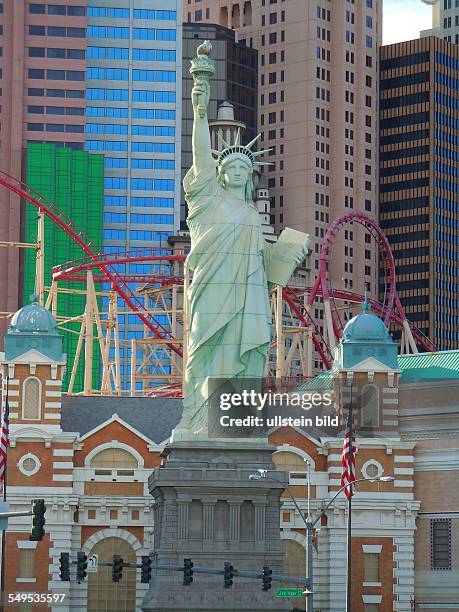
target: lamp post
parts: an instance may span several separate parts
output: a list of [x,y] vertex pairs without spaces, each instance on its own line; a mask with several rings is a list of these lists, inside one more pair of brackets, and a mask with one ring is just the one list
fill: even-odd
[[323,509],[316,518],[311,518],[310,514],[306,520],[294,496],[290,490],[288,484],[272,476],[268,476],[268,470],[259,469],[248,477],[253,481],[259,481],[265,479],[275,481],[283,485],[289,495],[301,517],[306,527],[307,539],[307,574],[306,578],[307,594],[306,612],[314,612],[313,603],[314,594],[313,583],[313,542],[312,544],[313,532],[315,527],[341,492],[351,485],[362,481],[377,482],[390,482],[394,481],[394,477],[390,476],[383,476],[375,478],[364,478],[358,479],[341,487]]

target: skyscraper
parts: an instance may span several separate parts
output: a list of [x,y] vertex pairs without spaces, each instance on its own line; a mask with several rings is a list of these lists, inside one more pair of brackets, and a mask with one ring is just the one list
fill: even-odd
[[[0,169],[20,179],[25,175],[23,168],[23,154],[28,142],[51,142],[76,149],[83,149],[85,137],[84,133],[85,117],[85,70],[86,0],[75,0],[61,4],[34,3],[17,0],[0,3],[0,18],[1,44],[0,67],[1,87],[0,91],[1,115]],[[0,311],[15,311],[19,305],[19,289],[22,283],[19,277],[19,249],[0,249]],[[0,241],[20,241],[21,214],[19,197],[1,187],[0,192]],[[0,329],[5,328],[5,320],[0,318]]]
[[421,0],[426,4],[432,6],[432,29],[421,31],[421,37],[435,36],[443,38],[449,42],[459,43],[459,0]]
[[[0,168],[18,178],[25,177],[22,160],[29,142],[52,142],[62,146],[105,154],[104,248],[109,252],[148,247],[165,241],[179,225],[180,170],[181,129],[182,0],[67,0],[59,4],[17,0],[0,4],[0,20],[2,53],[0,57],[2,134],[0,154]],[[18,289],[23,284],[19,276],[19,257],[17,249],[0,249],[0,311],[15,311],[19,304]],[[19,241],[21,218],[18,198],[2,188],[0,192],[0,240]],[[121,333],[124,341],[144,333],[135,316],[121,315]],[[140,273],[150,270],[148,266],[138,264],[125,271]],[[123,368],[129,373],[129,356],[124,347]]]
[[[216,64],[216,74],[212,77],[211,88],[211,96],[209,104],[209,121],[217,120],[218,106],[227,100],[234,106],[234,118],[245,125],[244,136],[244,142],[249,142],[256,136],[257,124],[257,79],[258,57],[257,51],[235,41],[235,32],[229,29],[215,24],[197,23],[183,23],[182,122],[182,179],[192,164],[192,153],[191,142],[192,138],[193,112],[191,101],[191,90],[193,86],[193,80],[189,71],[191,59],[196,56],[197,47],[206,39],[211,41],[213,47],[212,56]],[[184,195],[182,195],[182,222],[186,217]]]
[[[382,28],[382,0],[343,1],[339,0],[308,2],[301,0],[247,0],[230,3],[226,0],[189,0],[184,9],[184,21],[216,23],[234,29],[239,41],[259,50],[259,127],[263,136],[263,147],[273,147],[275,166],[264,169],[272,199],[271,215],[277,231],[288,226],[311,233],[312,270],[318,270],[321,241],[330,222],[341,214],[353,211],[364,211],[373,216],[377,216],[378,51]],[[370,238],[356,226],[352,232],[340,232],[335,239],[331,273],[335,288],[348,288],[363,294],[366,285],[372,295],[376,295],[377,264],[374,249],[364,241]],[[370,259],[363,258],[362,253],[370,250]]]
[[[180,202],[181,96],[182,29],[181,24],[182,0],[156,0],[152,3],[141,0],[88,0],[87,57],[87,99],[86,150],[105,152],[104,233],[103,247],[106,253],[163,245],[179,226]],[[124,388],[128,385],[130,374],[129,339],[144,336],[143,327],[134,314],[125,313],[119,316],[121,338],[125,341],[121,353],[121,375]],[[150,265],[137,263],[121,267],[120,272],[143,274],[152,270]]]
[[457,324],[459,313],[459,209],[457,195],[458,190],[459,98],[457,94],[459,83],[459,47],[436,37],[429,37],[386,46],[381,48],[380,109],[380,224],[387,236],[395,257],[398,291],[407,316],[429,337],[440,350],[459,348],[459,329]]
[[[104,183],[104,157],[99,154],[90,154],[84,151],[76,151],[66,147],[58,147],[50,143],[30,143],[27,148],[27,162],[26,183],[57,206],[81,228],[86,228],[86,232],[95,244],[102,244],[103,195]],[[44,219],[44,238],[45,252],[44,265],[45,285],[50,287],[52,279],[52,266],[58,262],[62,263],[81,258],[81,250],[70,238],[49,220]],[[63,380],[65,391],[71,375],[73,360],[77,347],[81,321],[73,322],[69,319],[80,316],[85,310],[85,296],[71,293],[61,293],[57,302],[57,316],[68,319],[64,327],[73,331],[64,335],[63,350],[69,357],[70,366],[65,373]],[[24,254],[24,302],[35,291],[36,251],[27,250]],[[37,243],[37,211],[30,206],[25,208],[24,231],[24,240],[29,243]],[[97,346],[93,360],[93,388],[98,388],[100,377],[100,360]],[[83,389],[83,362],[79,362],[73,391],[80,393]],[[81,284],[60,282],[59,287],[66,286],[72,289],[81,289]]]

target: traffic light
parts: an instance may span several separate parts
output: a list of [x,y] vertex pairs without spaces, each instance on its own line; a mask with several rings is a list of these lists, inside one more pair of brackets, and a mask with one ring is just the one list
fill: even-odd
[[184,573],[183,584],[189,586],[193,581],[193,565],[194,565],[191,559],[184,559]]
[[87,569],[88,565],[87,560],[87,555],[82,551],[77,551],[77,579],[79,583],[83,582],[87,575]]
[[44,526],[46,521],[45,522],[45,517],[46,507],[43,499],[38,499],[32,501],[32,527],[29,538],[30,541],[41,541],[45,534]]
[[69,553],[61,553],[59,561],[59,572],[61,581],[70,581],[70,557]]
[[263,573],[262,577],[263,585],[263,591],[268,591],[272,586],[272,570],[267,566],[263,566]]
[[148,556],[142,556],[141,559],[141,583],[149,583],[151,579],[151,575],[152,571],[151,569],[152,561],[150,557]]
[[224,562],[224,588],[231,588],[233,584],[234,570],[233,566],[228,562]]
[[120,582],[121,578],[122,578],[123,566],[123,559],[118,555],[114,555],[113,557],[112,574],[112,581],[115,582]]

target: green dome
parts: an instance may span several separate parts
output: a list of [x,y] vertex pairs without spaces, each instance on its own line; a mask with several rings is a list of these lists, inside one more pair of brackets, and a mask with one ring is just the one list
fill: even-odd
[[37,296],[33,295],[30,298],[32,303],[25,306],[14,314],[11,320],[8,332],[10,334],[35,334],[58,335],[56,321],[50,311],[39,305]]
[[352,318],[346,325],[343,332],[343,342],[359,342],[384,341],[391,340],[388,329],[384,322],[377,316],[371,312],[371,306],[365,301],[361,306],[363,312]]

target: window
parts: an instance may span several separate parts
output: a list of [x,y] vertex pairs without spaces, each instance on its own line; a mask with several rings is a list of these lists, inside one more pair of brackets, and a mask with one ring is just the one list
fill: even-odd
[[19,578],[29,578],[31,579],[35,577],[34,567],[35,557],[35,548],[19,548]]
[[[91,460],[90,467],[94,468],[103,468],[99,471],[105,471],[104,468],[111,473],[111,471],[115,469],[121,477],[119,470],[126,470],[130,471],[139,467],[137,459],[128,451],[123,448],[113,447],[115,448],[106,448],[95,455]],[[96,475],[99,470],[95,469]],[[105,474],[99,474],[102,476]]]
[[451,570],[451,519],[436,519],[431,521],[431,569],[436,570]]
[[36,47],[29,47],[28,52],[29,57],[44,57],[45,55],[45,50],[44,48]]
[[269,24],[272,25],[277,23],[277,13],[273,12],[275,13],[270,13],[269,18]]
[[379,394],[377,386],[373,384],[367,384],[362,388],[361,401],[361,424],[363,428],[373,428],[379,426]]
[[39,379],[35,377],[29,377],[24,381],[22,389],[22,418],[29,420],[36,420],[40,419],[41,407],[41,383]]
[[29,6],[29,13],[32,14],[45,14],[45,4],[31,3]]
[[277,470],[289,471],[289,480],[304,479],[306,476],[307,465],[304,458],[296,453],[289,451],[278,451],[273,454],[273,461]]
[[62,5],[48,5],[48,14],[57,15],[66,15],[66,7]]
[[376,583],[380,582],[380,553],[364,553],[364,582]]

